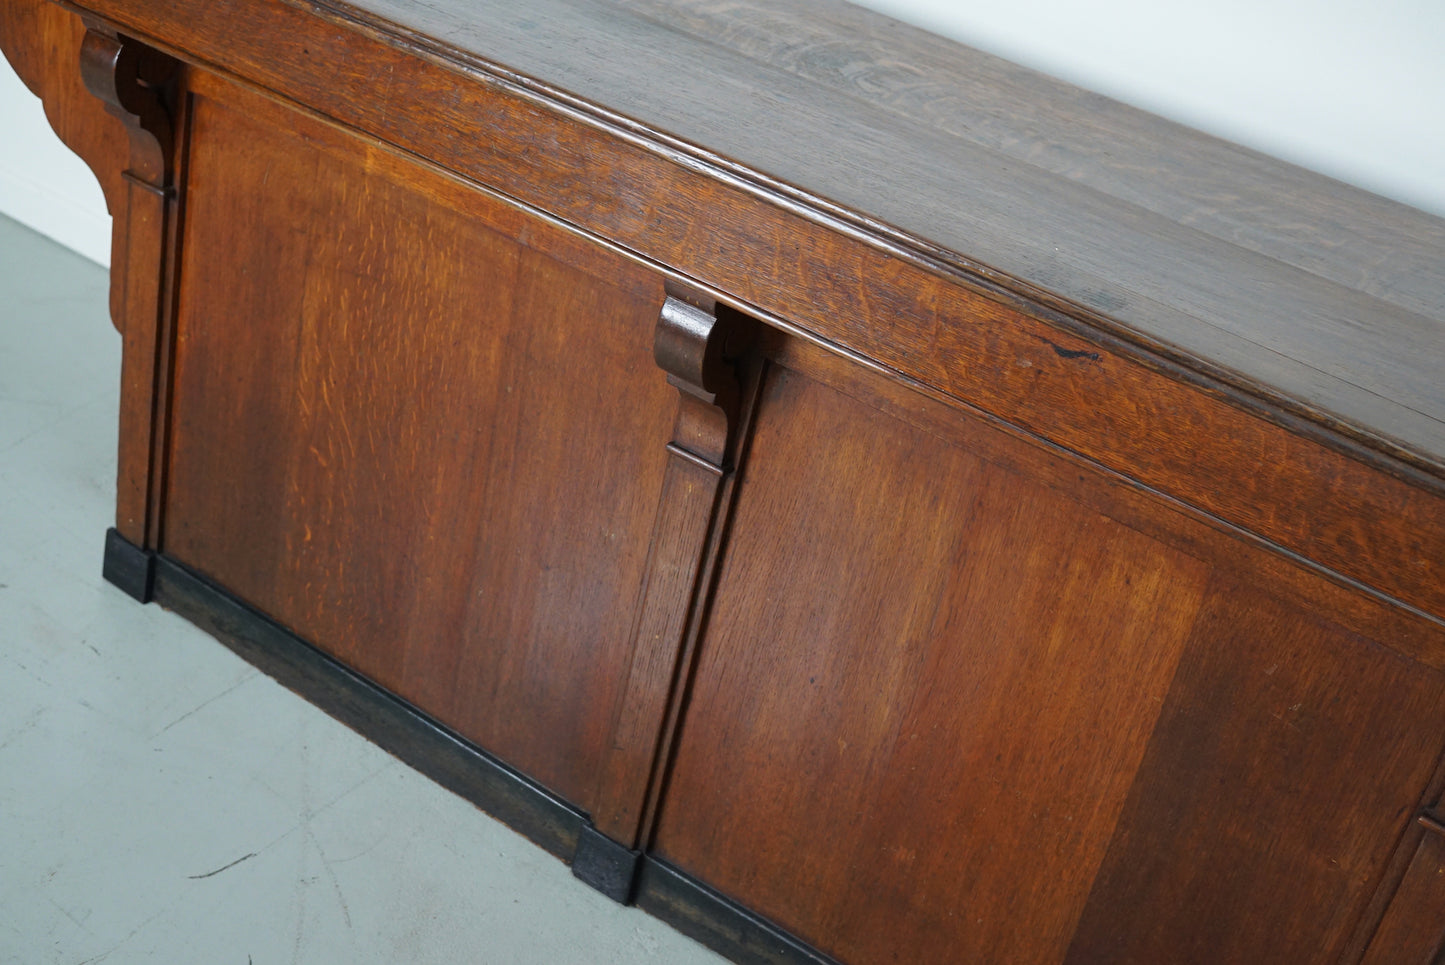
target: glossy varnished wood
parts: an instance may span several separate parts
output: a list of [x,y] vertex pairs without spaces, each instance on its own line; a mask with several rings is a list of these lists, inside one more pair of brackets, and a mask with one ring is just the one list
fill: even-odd
[[1445,708],[1445,679],[1389,654],[1372,642],[1277,603],[1231,574],[1217,575],[1199,618],[1070,951],[1071,962],[1158,962],[1334,960],[1381,879],[1397,836],[1412,816],[1442,746],[1437,722]]
[[[754,895],[760,909],[847,961],[879,961],[893,942],[887,921],[909,933],[917,960],[990,959],[1065,942],[1166,686],[1198,596],[1201,567],[1100,518],[1083,518],[1064,503],[1018,499],[1018,482],[961,453],[937,453],[903,430],[794,377],[781,376],[765,398],[710,635],[657,841],[660,852],[685,868],[708,866],[719,888]],[[1139,591],[1112,611],[1088,605],[1095,564],[1109,560]],[[1021,850],[1051,855],[1049,874],[999,874],[1018,861]],[[795,529],[782,524],[804,494],[827,505]],[[835,462],[866,458],[872,471],[837,482]],[[777,592],[784,581],[814,586],[806,597]],[[801,440],[825,458],[799,459]],[[1040,642],[1022,649],[1006,642],[1026,637]],[[1040,699],[1053,703],[1051,716],[1032,707]],[[703,810],[699,793],[716,798]]]
[[179,208],[174,184],[181,154],[175,133],[180,107],[173,79],[179,66],[168,57],[95,21],[88,26],[79,16],[51,4],[18,0],[0,7],[0,45],[28,87],[42,98],[48,118],[61,139],[87,163],[100,183],[113,223],[113,257],[110,300],[111,317],[127,345],[123,363],[116,523],[118,530],[138,545],[154,547],[163,482],[158,460],[165,447],[163,432],[167,387],[170,298],[177,282],[173,271]]
[[1437,811],[1431,810],[1422,814],[1420,822],[1425,827],[1414,830],[1407,840],[1410,845],[1408,870],[1393,895],[1386,915],[1373,938],[1364,961],[1368,965],[1435,965],[1445,947],[1445,922],[1440,919],[1439,910],[1445,902],[1445,835]]
[[669,757],[696,648],[700,616],[733,489],[736,456],[757,384],[757,366],[739,365],[753,338],[756,324],[693,292],[675,291],[662,305],[654,343],[654,357],[680,395],[653,532],[644,588],[636,612],[631,661],[611,729],[612,743],[599,771],[595,821],[599,830],[628,849],[640,848],[657,807],[664,764]]
[[123,335],[121,412],[116,528],[131,541],[151,549],[157,546],[165,481],[164,468],[172,360],[174,299],[179,282],[176,267],[182,209],[181,179],[185,156],[186,109],[179,82],[180,65],[170,57],[93,20],[88,26],[79,51],[79,70],[87,88],[125,128],[129,149],[121,175],[122,184],[113,225],[116,268],[112,271],[111,313]]

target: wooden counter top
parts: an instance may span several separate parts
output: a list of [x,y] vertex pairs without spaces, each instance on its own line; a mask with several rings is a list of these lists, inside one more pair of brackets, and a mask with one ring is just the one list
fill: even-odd
[[1445,401],[1441,386],[1444,223],[845,5],[655,0],[367,0],[0,0],[0,43],[65,139],[99,176],[115,221],[111,313],[124,338],[116,526],[107,534],[104,577],[133,596],[174,608],[292,687],[572,863],[575,875],[618,901],[633,901],[740,961],[787,965],[984,961],[1071,965],[1185,961],[1381,965],[1430,960],[1445,943]]
[[[624,135],[645,149],[744,184],[748,190],[821,221],[843,222],[870,243],[974,284],[985,282],[1073,317],[1440,477],[1445,457],[1445,220],[1197,132],[848,4],[633,0],[428,0],[196,3],[95,0],[82,4],[153,40],[245,74],[253,58],[247,40],[272,20],[295,21],[295,64],[338,50],[322,19],[294,17],[302,9],[391,46],[420,52],[447,69],[524,90],[547,104]],[[382,71],[348,77],[345,63],[329,65],[352,97],[381,105],[406,92]]]

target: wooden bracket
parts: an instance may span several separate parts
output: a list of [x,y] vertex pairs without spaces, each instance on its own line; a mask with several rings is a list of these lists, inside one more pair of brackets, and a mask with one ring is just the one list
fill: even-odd
[[157,50],[116,32],[100,22],[89,20],[80,53],[81,76],[88,91],[105,104],[108,110],[125,124],[131,142],[130,177],[154,188],[166,190],[171,187],[174,174],[174,127],[166,99],[166,87],[178,66],[176,61]]
[[[593,821],[597,832],[615,844],[610,853],[636,855],[645,843],[654,815],[666,761],[670,755],[701,624],[701,615],[731,491],[732,470],[759,380],[760,366],[740,364],[752,343],[757,323],[700,294],[670,283],[655,330],[654,358],[680,393],[667,467],[658,503],[642,594],[633,629],[631,667],[614,718],[611,749],[600,769]],[[615,897],[631,893],[628,884],[610,879],[606,891]],[[579,853],[578,876],[597,862]]]
[[180,66],[174,59],[89,17],[80,47],[80,72],[85,88],[123,123],[129,142],[129,158],[121,175],[122,195],[112,206],[113,229],[110,301],[112,318],[123,337],[121,421],[116,529],[129,542],[148,551],[159,548],[169,381],[174,327],[172,319],[181,216],[178,182],[182,151],[178,147],[173,82]]
[[737,420],[740,391],[738,375],[733,363],[750,347],[757,326],[752,319],[721,306],[711,299],[670,282],[654,335],[654,359],[681,396],[672,444],[722,471],[728,465]]

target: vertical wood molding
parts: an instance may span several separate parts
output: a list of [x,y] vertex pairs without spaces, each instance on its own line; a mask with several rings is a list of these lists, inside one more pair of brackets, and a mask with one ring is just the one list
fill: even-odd
[[1434,962],[1445,947],[1445,823],[1441,819],[1445,812],[1445,757],[1442,757],[1415,813],[1406,825],[1371,899],[1338,961],[1343,964],[1390,965],[1401,962]]
[[179,221],[177,128],[170,85],[179,65],[169,57],[96,21],[88,20],[80,52],[80,70],[85,86],[125,127],[130,145],[122,196],[114,211],[111,304],[112,316],[123,337],[121,420],[116,527],[129,541],[146,549],[158,549],[165,404],[172,332],[170,321]]
[[668,464],[658,504],[645,579],[634,629],[630,671],[614,718],[612,750],[600,768],[594,825],[606,837],[634,853],[645,844],[655,810],[664,768],[677,727],[719,533],[724,526],[738,443],[750,419],[751,401],[758,382],[758,366],[735,364],[751,345],[756,326],[752,320],[716,305],[712,300],[670,283],[655,334],[654,357],[679,394]]

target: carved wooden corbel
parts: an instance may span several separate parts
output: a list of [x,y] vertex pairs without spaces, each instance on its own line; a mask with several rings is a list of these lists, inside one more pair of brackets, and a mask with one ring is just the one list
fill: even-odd
[[[165,203],[173,196],[175,171],[174,127],[165,87],[178,66],[173,59],[96,21],[86,20],[86,32],[80,47],[80,71],[85,87],[124,126],[129,142],[128,158],[121,175],[126,183],[123,199],[111,202],[113,219],[111,313],[117,328],[124,331],[132,311],[146,311],[148,306],[132,306],[128,282],[133,269],[141,274],[138,285],[150,284],[149,253],[160,257],[160,247],[165,244]],[[136,187],[157,196],[158,201],[138,201],[132,196]],[[139,260],[130,252],[129,241],[144,241]],[[132,230],[132,217],[139,218],[138,231],[155,237],[141,238]]]
[[678,448],[704,461],[721,473],[729,458],[729,447],[737,419],[740,393],[738,374],[732,362],[744,352],[752,337],[753,323],[743,315],[721,311],[713,300],[671,285],[659,316],[654,339],[654,358],[681,395],[671,448]]
[[129,141],[128,163],[122,174],[124,188],[121,203],[112,203],[113,225],[111,295],[111,316],[123,335],[121,422],[116,529],[134,545],[150,550],[159,547],[164,439],[173,325],[171,320],[180,216],[178,193],[178,154],[172,83],[179,65],[172,58],[89,18],[80,50],[80,71],[85,87],[124,125]]
[[657,508],[642,597],[632,635],[632,662],[614,722],[612,748],[601,768],[593,824],[583,830],[573,864],[574,874],[618,901],[630,901],[642,849],[649,833],[692,664],[706,592],[731,491],[731,471],[751,408],[750,398],[759,382],[757,366],[739,365],[752,341],[757,323],[703,295],[670,283],[655,330],[654,357],[680,395],[669,452],[669,460]]
[[173,185],[174,127],[166,98],[166,86],[178,67],[173,59],[156,50],[93,21],[86,21],[87,30],[80,51],[81,74],[87,90],[96,97],[125,125],[132,143],[128,177],[156,190],[167,191]]

